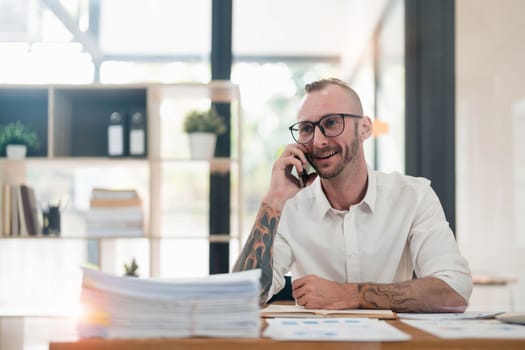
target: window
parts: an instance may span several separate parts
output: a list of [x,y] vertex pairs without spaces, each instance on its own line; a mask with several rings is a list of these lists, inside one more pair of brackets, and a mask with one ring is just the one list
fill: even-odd
[[376,118],[388,124],[388,132],[377,139],[377,161],[378,169],[387,172],[396,171],[405,173],[405,92],[404,41],[404,1],[394,1],[386,13],[378,32],[377,41],[377,77]]

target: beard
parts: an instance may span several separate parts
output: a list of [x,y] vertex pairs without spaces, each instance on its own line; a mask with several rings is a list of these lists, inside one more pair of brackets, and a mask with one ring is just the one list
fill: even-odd
[[[344,146],[344,153],[342,147],[338,145],[334,147],[326,147],[317,151],[313,153],[313,158],[311,154],[307,154],[307,158],[309,162],[318,174],[320,178],[325,179],[331,179],[337,177],[346,167],[351,165],[357,158],[361,143],[358,136],[358,125],[359,124],[355,123],[354,134],[354,139],[351,143]],[[337,154],[345,154],[342,162],[336,166],[336,168],[330,171],[329,170],[319,169],[315,164],[315,158],[317,154],[325,154],[331,152],[337,152]]]

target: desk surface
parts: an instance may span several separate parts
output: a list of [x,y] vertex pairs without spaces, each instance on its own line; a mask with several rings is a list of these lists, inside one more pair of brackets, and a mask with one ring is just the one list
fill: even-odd
[[191,350],[195,349],[214,350],[234,350],[238,349],[263,350],[317,350],[321,349],[344,350],[370,349],[377,350],[383,349],[398,350],[427,349],[438,350],[457,350],[461,349],[492,350],[506,349],[511,350],[525,350],[525,339],[459,339],[449,340],[441,339],[430,334],[410,326],[398,320],[388,322],[413,337],[410,341],[398,342],[328,342],[278,341],[264,338],[254,339],[195,338],[169,339],[143,339],[137,340],[115,339],[86,339],[75,342],[54,342],[50,344],[49,350],[172,350]]

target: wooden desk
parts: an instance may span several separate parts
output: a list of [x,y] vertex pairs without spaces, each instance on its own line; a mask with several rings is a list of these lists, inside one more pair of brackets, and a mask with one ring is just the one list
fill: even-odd
[[376,350],[384,349],[391,350],[477,350],[497,350],[501,349],[512,350],[525,350],[525,339],[518,340],[498,339],[474,339],[444,340],[403,323],[399,320],[387,321],[396,327],[412,336],[411,341],[397,342],[328,342],[278,341],[264,338],[254,339],[195,338],[169,339],[112,340],[102,339],[87,339],[76,342],[54,342],[50,344],[49,350],[187,350],[235,350],[239,349],[262,350]]

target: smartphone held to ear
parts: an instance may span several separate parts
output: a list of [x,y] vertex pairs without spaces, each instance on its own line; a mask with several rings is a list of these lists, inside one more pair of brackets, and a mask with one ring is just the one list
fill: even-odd
[[300,175],[302,181],[302,186],[303,188],[306,187],[308,178],[308,173],[306,169],[304,167]]
[[[308,169],[310,165],[308,164],[304,164],[303,167],[302,171],[300,173],[294,166],[292,169],[293,176],[297,179],[300,187],[304,188],[308,185],[308,180],[312,174],[309,174],[307,169]],[[299,159],[298,157],[295,158]]]
[[313,174],[308,172],[307,167],[303,167],[303,170],[300,172],[297,171],[296,173],[296,177],[298,181],[299,186],[303,188],[307,187],[309,179],[310,179]]

